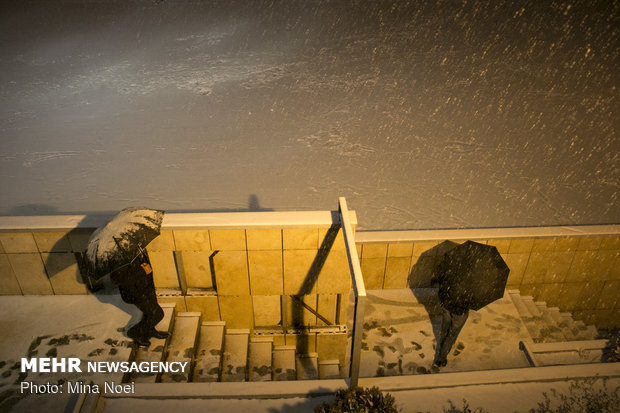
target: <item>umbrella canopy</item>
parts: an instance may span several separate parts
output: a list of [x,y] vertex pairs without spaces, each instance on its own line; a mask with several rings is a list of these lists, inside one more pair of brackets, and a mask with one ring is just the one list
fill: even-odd
[[495,247],[471,241],[467,241],[444,254],[439,266],[439,296],[443,305],[451,311],[459,313],[468,309],[478,310],[503,296],[508,276],[510,270]]
[[105,225],[97,229],[91,236],[87,246],[86,257],[93,271],[94,278],[99,278],[131,262],[140,255],[145,253],[146,246],[159,235],[164,211],[155,210],[141,207],[130,207],[122,210]]

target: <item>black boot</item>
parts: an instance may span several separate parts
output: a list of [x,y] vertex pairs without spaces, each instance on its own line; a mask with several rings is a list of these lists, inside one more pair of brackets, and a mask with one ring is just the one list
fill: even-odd
[[127,333],[128,336],[133,339],[135,343],[139,346],[148,347],[151,343],[149,338],[138,334],[136,332],[129,330]]
[[158,331],[154,329],[153,329],[150,335],[155,338],[160,339],[164,339],[169,337],[169,332],[163,331]]

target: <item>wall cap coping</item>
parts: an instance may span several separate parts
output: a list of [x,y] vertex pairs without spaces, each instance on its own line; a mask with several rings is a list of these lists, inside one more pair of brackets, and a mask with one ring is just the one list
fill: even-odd
[[[227,212],[205,213],[165,213],[161,230],[239,229],[295,228],[324,228],[333,225],[340,225],[340,214],[336,211],[263,211],[259,212]],[[113,215],[51,215],[47,216],[0,216],[0,232],[21,232],[66,231],[77,229],[96,228],[105,224]],[[350,211],[353,226],[357,224],[357,219],[354,211]]]
[[480,239],[529,238],[534,237],[554,237],[589,236],[620,235],[620,223],[611,225],[556,226],[542,227],[519,227],[497,228],[459,229],[424,230],[365,231],[356,231],[355,239],[357,243],[375,243],[398,242],[455,240]]

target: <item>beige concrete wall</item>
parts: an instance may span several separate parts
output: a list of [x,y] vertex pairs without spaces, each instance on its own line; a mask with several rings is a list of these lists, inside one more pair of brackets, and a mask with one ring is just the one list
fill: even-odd
[[71,231],[37,232],[0,232],[0,295],[87,294],[87,289],[79,270],[76,254],[81,252],[91,232],[80,229]]
[[203,319],[225,320],[230,328],[274,327],[283,323],[290,325],[325,325],[316,316],[292,302],[290,296],[301,296],[303,301],[318,311],[330,321],[336,320],[336,297],[348,294],[352,284],[341,229],[330,230],[326,227],[306,228],[265,228],[178,230],[164,231],[148,248],[153,267],[156,286],[166,297],[162,300],[173,300],[175,295],[181,297],[186,290],[185,305],[189,311],[203,311]]
[[[602,328],[620,327],[620,234],[594,235],[579,235],[570,236],[543,236],[504,238],[466,238],[496,246],[511,270],[508,281],[507,289],[519,289],[522,295],[532,295],[536,301],[545,301],[550,306],[557,306],[563,311],[571,312],[575,318]],[[416,240],[408,242],[396,233],[392,235],[399,241],[391,242],[385,238],[382,242],[364,242],[359,244],[362,271],[367,289],[418,287],[429,287],[434,271],[446,249],[450,247],[450,242],[461,243],[466,239],[421,239],[424,232],[420,231]],[[457,230],[451,235],[461,235]],[[451,231],[445,231],[445,235],[449,236]]]
[[[350,291],[351,280],[342,231],[338,228],[334,213],[312,211],[306,213],[271,213],[209,214],[189,214],[204,225],[197,227],[177,214],[165,215],[173,224],[162,226],[162,232],[147,248],[154,272],[154,281],[162,302],[176,302],[180,311],[202,311],[204,320],[225,320],[230,328],[274,327],[282,324],[314,326],[326,324],[310,312],[291,300],[291,296],[301,296],[303,302],[317,310],[328,320],[335,322],[345,306],[339,304]],[[57,221],[84,222],[79,218],[37,217],[30,228],[26,228],[28,221],[10,219],[0,230],[0,294],[87,294],[88,290],[82,280],[75,255],[83,252],[94,228],[77,228],[62,230],[53,227]],[[51,229],[43,232],[42,227]]]

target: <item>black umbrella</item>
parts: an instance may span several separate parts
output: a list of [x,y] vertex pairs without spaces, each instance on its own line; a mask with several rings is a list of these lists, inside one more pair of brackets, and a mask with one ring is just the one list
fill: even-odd
[[453,312],[460,313],[467,309],[477,310],[498,299],[503,297],[508,275],[510,270],[495,247],[472,241],[467,241],[444,254],[439,266],[439,296],[443,305]]
[[122,210],[104,226],[97,229],[90,238],[87,247],[86,256],[95,278],[99,278],[117,269],[134,261],[137,257],[146,255],[146,246],[159,235],[164,211],[155,210],[141,207],[130,207]]

